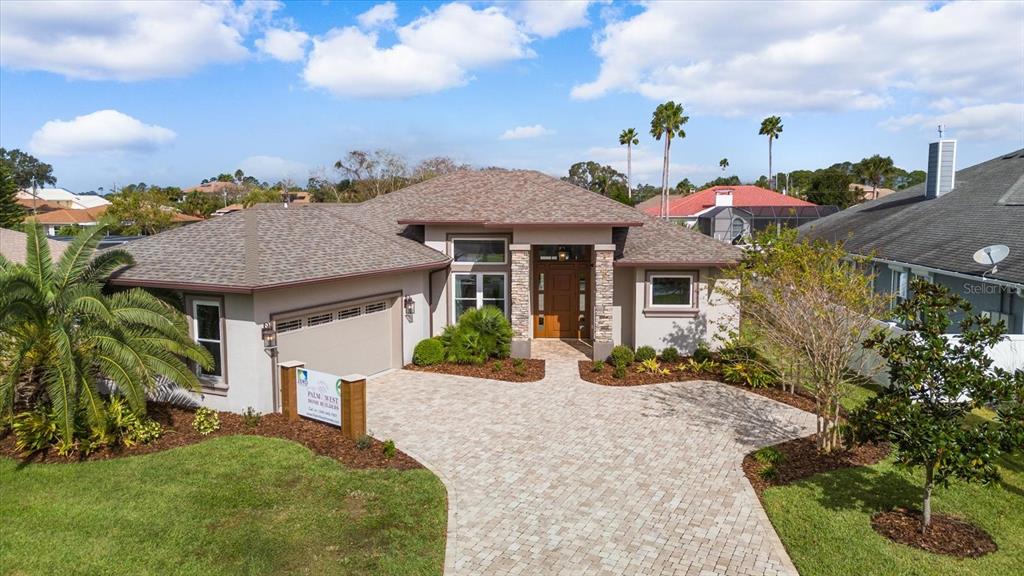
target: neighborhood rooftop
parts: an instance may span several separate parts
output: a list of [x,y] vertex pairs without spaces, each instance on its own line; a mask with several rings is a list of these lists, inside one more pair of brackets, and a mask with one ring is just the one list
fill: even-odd
[[811,237],[843,242],[850,252],[896,262],[911,264],[980,277],[993,267],[974,262],[973,253],[989,245],[1003,244],[1009,247],[1009,254],[987,278],[1024,284],[1024,149],[957,171],[953,190],[936,198],[926,198],[924,184],[911,187],[886,197],[855,206],[801,227],[803,233]]

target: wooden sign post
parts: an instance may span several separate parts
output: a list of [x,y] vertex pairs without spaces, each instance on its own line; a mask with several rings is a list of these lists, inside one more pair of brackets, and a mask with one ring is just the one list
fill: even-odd
[[279,362],[280,376],[279,381],[282,413],[286,416],[289,421],[295,421],[299,420],[296,384],[297,374],[297,369],[304,367],[304,363],[299,361]]
[[352,439],[359,439],[366,434],[366,381],[365,376],[358,374],[350,374],[341,378],[341,410],[342,434]]

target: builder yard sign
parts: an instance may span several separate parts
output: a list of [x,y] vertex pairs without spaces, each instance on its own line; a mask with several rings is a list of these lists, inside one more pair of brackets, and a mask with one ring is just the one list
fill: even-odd
[[341,414],[341,395],[342,379],[335,375],[299,368],[296,372],[296,389],[297,411],[299,415],[338,426],[342,425]]

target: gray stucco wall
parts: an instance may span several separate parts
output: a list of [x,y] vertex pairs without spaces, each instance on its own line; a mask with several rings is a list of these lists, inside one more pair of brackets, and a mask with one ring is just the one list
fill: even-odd
[[[664,314],[645,309],[646,295],[648,287],[647,273],[655,271],[637,267],[634,271],[634,347],[648,345],[660,350],[668,346],[674,346],[683,354],[690,355],[701,341],[706,342],[712,349],[717,348],[720,342],[718,337],[725,338],[729,330],[737,330],[739,323],[739,310],[725,297],[726,286],[735,288],[735,280],[720,279],[718,269],[676,270],[680,272],[697,272],[697,310],[690,314]],[[659,272],[674,272],[667,270],[655,270]]]

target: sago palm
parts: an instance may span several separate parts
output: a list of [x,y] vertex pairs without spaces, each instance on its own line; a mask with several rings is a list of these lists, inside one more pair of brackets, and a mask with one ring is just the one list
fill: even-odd
[[685,138],[686,134],[682,127],[690,118],[684,114],[683,106],[672,101],[668,102],[658,105],[653,114],[650,133],[656,139],[661,141],[664,136],[664,156],[663,163],[661,215],[664,219],[668,217],[668,191],[670,151],[672,137]]
[[184,314],[147,292],[137,288],[111,294],[104,293],[103,286],[112,272],[133,262],[129,254],[117,249],[95,253],[105,230],[102,225],[84,230],[70,243],[58,262],[54,264],[43,228],[27,227],[26,264],[13,264],[0,257],[0,414],[5,420],[12,417],[16,403],[52,409],[58,427],[59,449],[65,452],[74,448],[77,421],[101,427],[105,417],[100,385],[107,384],[124,397],[137,413],[145,411],[146,395],[163,379],[189,389],[197,389],[200,383],[186,361],[209,367],[213,361],[209,353],[190,339]]
[[635,128],[624,129],[620,134],[619,139],[620,145],[625,145],[627,148],[627,191],[630,200],[632,200],[631,171],[631,147],[639,143],[638,135]]
[[759,131],[759,135],[767,135],[769,144],[769,172],[768,177],[769,187],[775,190],[774,181],[772,151],[772,144],[774,139],[778,139],[783,130],[783,126],[781,122],[781,118],[777,116],[770,116],[763,120]]

